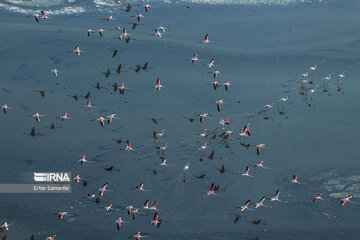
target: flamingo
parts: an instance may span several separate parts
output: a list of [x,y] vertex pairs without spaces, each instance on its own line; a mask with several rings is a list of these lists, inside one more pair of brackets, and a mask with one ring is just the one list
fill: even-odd
[[147,13],[150,7],[151,7],[150,4],[146,4],[147,5],[144,5],[145,10]]
[[214,191],[215,190],[215,186],[213,182],[209,191],[207,193],[208,196],[212,195],[216,195]]
[[69,214],[67,213],[69,212],[59,212],[58,215],[59,220],[63,219],[64,216]]
[[346,202],[350,202],[355,203],[349,200],[354,196],[350,195],[342,199],[341,200],[340,206],[341,204],[341,206],[345,205]]
[[206,128],[204,131],[204,132],[199,135],[199,137],[205,138],[204,137],[206,136],[207,130]]
[[4,223],[0,226],[0,228],[4,230],[9,231],[9,228],[8,227],[12,225],[12,224],[16,222],[13,222],[9,224],[5,221],[6,222],[2,222]]
[[198,55],[196,52],[193,57],[191,59],[191,63],[195,63],[193,62],[200,60],[198,59]]
[[87,30],[87,34],[90,38],[91,34],[92,34],[95,32],[91,29],[89,29]]
[[287,203],[289,202],[279,200],[279,197],[280,193],[279,189],[278,189],[275,194],[274,197],[270,198],[271,201],[278,201],[283,203]]
[[62,120],[60,121],[63,121],[67,119],[72,119],[68,117],[68,113],[64,113],[63,115],[58,118]]
[[201,42],[206,44],[210,42],[209,39],[208,33],[207,35],[206,33],[204,40]]
[[104,183],[102,187],[98,189],[100,197],[101,196],[103,196],[104,192],[107,191],[111,192],[111,191],[106,189],[108,185],[108,183],[105,183],[105,185]]
[[5,114],[6,114],[9,107],[8,108],[7,104],[5,104],[1,106],[1,110],[2,108]]
[[100,116],[99,118],[90,120],[91,121],[98,121],[103,128],[105,125],[104,120],[106,119],[104,117]]
[[217,70],[216,71],[210,72],[207,73],[209,74],[213,74],[213,77],[216,78],[217,78],[218,74],[221,74],[221,72]]
[[248,124],[244,126],[241,130],[240,134],[238,135],[243,136],[250,136],[251,134],[251,132],[249,128],[250,127],[250,123],[248,123]]
[[79,47],[79,46],[78,44],[75,48],[75,50],[67,52],[70,53],[74,53],[79,56],[81,52],[85,52],[83,51],[81,51]]
[[243,211],[247,209],[250,210],[254,210],[249,208],[248,207],[250,203],[250,200],[246,201],[246,203],[244,204],[245,205],[240,207],[241,209],[241,211]]
[[199,151],[201,151],[201,152],[205,150],[207,147],[207,142],[205,142],[205,144],[199,147]]
[[224,83],[223,86],[224,86],[226,91],[228,91],[229,86],[230,88],[230,83],[228,81]]
[[304,184],[306,183],[302,183],[298,182],[297,177],[296,175],[293,175],[293,177],[291,181],[289,182],[294,183],[300,184]]
[[222,118],[222,120],[221,118],[218,124],[221,125],[226,125],[224,124],[230,125],[230,121],[226,119]]
[[120,217],[114,222],[117,224],[117,228],[119,231],[122,223],[127,223],[129,222],[122,221],[121,217]]
[[340,80],[345,77],[346,70],[345,72],[344,70],[344,72],[338,75],[338,80]]
[[31,116],[34,117],[37,122],[40,122],[40,117],[45,116],[46,115],[41,115],[37,112],[33,115]]
[[250,169],[247,165],[245,172],[241,175],[244,176],[253,177],[253,176],[249,174]]
[[158,77],[155,87],[156,90],[160,91],[163,86],[164,88],[164,86],[160,84],[160,80]]
[[324,81],[329,81],[331,78],[331,72],[329,75],[323,78]]
[[112,124],[111,123],[113,119],[118,119],[115,117],[116,113],[113,113],[109,115],[105,118],[108,120],[108,124]]
[[148,237],[147,236],[143,236],[139,233],[141,232],[136,232],[136,234],[132,237],[135,238],[137,240],[139,240],[144,237]]
[[159,139],[164,135],[165,129],[162,129],[161,133],[156,134],[155,137],[157,139]]
[[225,103],[224,102],[223,99],[219,99],[221,100],[217,100],[215,103],[217,104],[217,109],[219,113],[221,109],[221,104]]
[[188,163],[184,166],[183,170],[185,171],[189,169],[189,163]]
[[261,148],[269,148],[264,145],[266,144],[258,144],[257,146],[256,144],[257,151],[257,155],[260,155]]
[[53,73],[53,74],[56,78],[58,76],[58,72],[60,72],[56,69],[51,69],[50,72]]
[[315,197],[313,200],[314,203],[316,200],[323,200],[322,195],[324,194],[322,193],[321,193],[316,196]]
[[263,205],[263,201],[264,202],[266,198],[267,197],[263,196],[258,203],[255,204],[255,208],[257,208],[261,206],[265,207],[265,205]]
[[203,113],[205,114],[200,114],[200,122],[202,123],[206,117],[209,117],[209,114],[207,113]]
[[162,35],[158,29],[155,29],[155,34],[154,35],[160,38],[162,37]]
[[155,213],[153,219],[150,223],[155,226],[161,223],[159,221],[158,218],[158,213]]
[[101,27],[98,31],[101,37],[103,36],[103,33],[104,31]]

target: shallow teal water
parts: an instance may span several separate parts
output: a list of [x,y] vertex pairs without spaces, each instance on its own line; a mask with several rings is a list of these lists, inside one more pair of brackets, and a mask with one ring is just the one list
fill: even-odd
[[[240,236],[246,239],[312,239],[315,235],[327,239],[357,239],[359,217],[356,213],[359,209],[358,203],[339,207],[339,202],[331,199],[323,185],[308,181],[313,175],[323,170],[337,168],[345,172],[358,168],[356,146],[359,127],[358,92],[359,57],[358,8],[356,1],[340,5],[335,0],[322,3],[268,6],[220,5],[213,6],[193,4],[188,10],[183,3],[173,4],[156,3],[135,30],[130,30],[131,13],[115,12],[111,13],[118,21],[109,23],[99,20],[108,15],[106,11],[93,11],[72,15],[58,15],[38,23],[22,14],[2,11],[0,17],[1,82],[0,103],[11,106],[7,115],[0,115],[1,150],[2,154],[0,181],[5,183],[22,182],[24,174],[35,171],[71,171],[87,178],[88,186],[73,183],[73,193],[60,195],[1,195],[1,219],[15,222],[10,231],[2,234],[10,239],[30,238],[31,234],[38,235],[40,240],[55,233],[59,239],[127,238],[139,231],[153,239],[226,239]],[[119,208],[131,205],[141,207],[146,199],[159,202],[159,216],[165,221],[158,230],[146,222],[152,221],[152,211],[140,216],[134,221],[129,218],[124,210],[105,215],[103,207],[109,203]],[[301,93],[299,75],[315,63],[318,67],[314,79],[318,86],[310,106]],[[289,204],[264,202],[271,207],[241,213],[236,207],[248,200],[257,201],[264,195],[271,197],[277,189],[281,190],[281,198]],[[205,65],[213,57],[220,68],[219,82],[230,81],[231,87],[227,93],[222,87],[214,91],[210,83],[213,79]],[[166,157],[170,166],[163,168],[157,165],[161,162],[152,134],[167,129],[159,145],[167,144]],[[270,104],[287,95],[289,99],[283,116],[275,108],[266,120],[260,112],[265,104]],[[229,139],[211,138],[214,131],[221,132],[218,122],[221,118],[229,118],[234,135]],[[105,181],[114,192],[107,192],[99,204],[84,198],[89,193],[95,192]],[[119,26],[127,26],[128,32],[137,40],[127,44],[113,38],[117,34],[109,29]],[[249,148],[241,147],[237,132],[247,123],[251,123],[252,137],[247,140]],[[261,161],[272,170],[251,169],[252,179],[229,173],[242,173],[248,165]],[[203,156],[199,154],[198,135],[206,128],[212,132],[207,139],[208,148]],[[90,120],[116,111],[118,118],[104,128]],[[139,154],[123,151],[125,143],[117,144],[113,139],[131,140]],[[167,32],[160,40],[152,36],[153,29],[160,25],[167,27]],[[203,196],[213,182],[221,188],[215,198]],[[113,91],[113,82],[124,83],[130,90],[123,95]],[[100,26],[106,31],[102,39],[97,33],[89,38],[84,31],[91,27],[95,32]],[[83,165],[71,164],[84,154],[96,162]],[[310,199],[321,191],[329,201],[312,204]],[[117,231],[114,222],[120,216],[131,222]],[[152,69],[135,73],[132,69],[146,61]],[[39,124],[27,117],[37,111],[45,115]],[[52,213],[69,210],[71,215],[60,221]],[[270,147],[257,156],[255,145],[263,142]],[[151,192],[136,192],[133,188],[142,181]],[[201,125],[196,115],[205,112],[213,115]],[[291,185],[289,182],[294,172],[305,185]],[[347,72],[340,90],[335,76],[343,71]],[[88,101],[83,97],[89,92],[93,110],[80,109]],[[74,49],[77,44],[85,52],[78,56],[65,53]],[[333,76],[324,92],[322,79],[331,72]],[[225,103],[219,114],[213,102],[222,98]],[[204,46],[199,43],[205,34],[209,33],[211,44]],[[159,92],[153,88],[158,77],[165,87]],[[192,64],[188,61],[196,51],[199,55],[200,62]],[[55,118],[68,112],[71,120],[63,122]],[[60,72],[57,79],[46,71],[56,67]],[[114,70],[121,63],[125,71],[117,75]],[[261,219],[266,225],[252,225],[254,219]],[[217,170],[222,164],[229,171],[222,174]],[[191,167],[184,176],[183,168],[188,161]],[[39,135],[34,137],[29,135],[32,126]],[[106,172],[103,168],[110,166],[119,171]],[[111,49],[120,49],[118,55],[113,58]],[[241,219],[234,225],[235,214],[241,214]],[[107,79],[103,74],[108,68],[111,73]],[[214,150],[215,154],[212,160],[206,157]],[[103,87],[100,91],[93,87],[98,83]],[[36,90],[46,90],[44,98]],[[53,122],[57,128],[53,130],[48,128]],[[79,101],[68,96],[79,95]],[[151,118],[159,119],[155,125]],[[186,118],[196,118],[192,123]]]

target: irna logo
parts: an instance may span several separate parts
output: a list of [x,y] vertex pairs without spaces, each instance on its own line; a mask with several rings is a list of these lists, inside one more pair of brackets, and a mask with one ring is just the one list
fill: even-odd
[[34,180],[37,182],[70,182],[70,173],[68,172],[59,172],[49,173],[51,172],[44,173],[40,173],[34,172]]

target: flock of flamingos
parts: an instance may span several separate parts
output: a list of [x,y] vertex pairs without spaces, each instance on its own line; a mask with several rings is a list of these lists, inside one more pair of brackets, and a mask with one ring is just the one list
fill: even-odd
[[[305,101],[310,106],[316,90],[321,87],[314,82],[314,75],[317,69],[316,64],[308,69],[305,73],[301,74],[299,82],[302,95],[305,95]],[[154,212],[153,218],[148,222],[158,228],[164,221],[159,217],[156,200],[151,206],[147,199],[142,209],[131,206],[124,208],[124,212],[131,216],[135,220],[137,215],[146,210]],[[268,205],[263,203],[267,201],[273,202],[276,201],[283,203],[288,203],[280,199],[280,191],[276,190],[275,196],[271,197],[263,196],[258,202],[246,201],[243,206],[239,207],[240,211],[253,210]],[[279,99],[276,103],[266,104],[260,112],[266,120],[274,107],[279,110],[280,114],[284,112],[289,96],[288,95]],[[217,89],[223,86],[226,91],[230,91],[231,85],[229,81],[222,83],[217,82],[220,70],[209,71],[214,80],[211,83],[212,88]],[[103,198],[105,192],[112,192],[108,188],[108,183],[99,186],[98,193],[89,193],[87,198],[92,199],[98,199]],[[103,128],[107,124],[111,124],[113,119],[116,119],[116,112],[105,116],[100,116],[89,121],[98,121]],[[117,27],[113,29],[122,33],[114,37],[128,42],[132,39],[126,28]],[[264,166],[261,160],[258,164],[246,166],[245,172],[239,175],[247,177],[253,177],[250,173],[251,168],[258,168],[271,169]],[[240,139],[244,139],[251,136],[250,124],[245,124],[240,130]],[[161,26],[154,29],[153,36],[160,38],[168,31],[166,27]],[[216,197],[218,188],[213,182],[208,191],[203,194]],[[45,11],[40,11],[42,12],[33,16],[36,22],[46,20],[48,17]],[[323,78],[323,89],[326,93],[328,84],[333,79],[330,74]],[[114,220],[117,230],[120,230],[123,223],[130,223],[125,221],[121,216]],[[114,84],[114,90],[124,94],[127,89],[123,82],[120,85]],[[269,147],[263,143],[256,144],[256,154],[260,155],[262,150]],[[339,199],[341,207],[351,200],[352,194]],[[294,174],[288,181],[294,184],[306,184],[298,180],[298,176]],[[224,103],[224,99],[220,99],[214,102],[219,113]],[[30,116],[38,122],[45,116],[37,112]],[[218,123],[221,126],[231,125],[229,119],[221,118]],[[5,221],[1,226],[2,230],[10,231],[10,226],[15,222],[9,223]],[[133,148],[130,141],[126,140],[126,146],[123,150],[137,152]],[[11,106],[5,104],[1,106],[5,114],[11,114]],[[213,44],[207,33],[204,38],[199,44]],[[200,123],[212,115],[207,113],[198,114]],[[162,130],[159,134],[154,132],[154,139],[159,140],[164,136],[166,130]],[[159,78],[154,84],[154,88],[159,91],[164,87],[161,83]],[[313,202],[323,199],[323,193],[317,192],[314,195]],[[227,139],[233,133],[233,130],[224,131],[220,136]],[[205,64],[209,69],[216,68],[215,59],[211,59],[208,64]],[[68,113],[65,113],[56,118],[64,121],[71,119]],[[62,211],[57,214],[60,221],[67,215],[72,215],[66,211]],[[80,50],[79,44],[74,50],[67,52],[79,55],[85,51]],[[200,154],[207,150],[207,143],[201,140]],[[194,64],[199,61],[197,52],[188,61]],[[339,86],[345,76],[345,72],[337,75],[337,81]],[[144,188],[144,182],[135,187],[137,191],[150,191]],[[86,181],[78,173],[73,179],[75,182]],[[151,6],[147,4],[142,7],[147,15],[151,11]],[[133,12],[132,5],[128,4],[123,10],[128,13]],[[142,236],[138,230],[132,237],[138,240],[146,236]],[[207,128],[199,136],[200,139],[204,139],[208,137]],[[138,22],[142,21],[143,16],[141,12],[137,15],[131,16],[137,19]],[[88,162],[84,154],[78,162],[82,165]],[[167,159],[162,156],[160,166],[167,166]],[[114,209],[112,204],[108,204],[105,208],[105,213]],[[56,78],[60,71],[55,68],[50,71]],[[89,100],[83,108],[90,109],[94,107]],[[115,20],[111,15],[101,20],[109,22]],[[167,145],[159,147],[160,152],[164,153],[167,149]],[[86,31],[90,38],[94,32],[91,28]],[[190,162],[184,166],[183,170],[188,171],[190,167]],[[100,28],[98,32],[101,37],[104,35],[104,30]],[[56,235],[45,238],[48,240],[54,240]],[[140,23],[133,23],[134,30]],[[147,67],[147,63],[141,68],[145,71]],[[121,64],[116,72],[121,73]],[[135,71],[140,71],[140,64]],[[115,49],[113,57],[118,53]],[[34,128],[31,135],[35,135]],[[112,167],[105,170],[111,171]],[[225,171],[224,167],[219,171]],[[106,77],[111,73],[107,72]],[[186,7],[191,8],[191,6]]]

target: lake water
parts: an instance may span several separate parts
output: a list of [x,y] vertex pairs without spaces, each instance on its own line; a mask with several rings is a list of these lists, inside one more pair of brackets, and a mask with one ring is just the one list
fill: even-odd
[[[0,5],[0,70],[1,74],[0,103],[10,107],[7,114],[0,113],[1,154],[0,169],[0,183],[23,183],[30,180],[23,177],[33,172],[69,171],[86,179],[87,184],[72,182],[72,194],[0,194],[0,221],[16,222],[0,235],[6,239],[29,239],[32,234],[39,240],[57,234],[56,239],[122,239],[131,237],[138,231],[152,239],[358,239],[360,235],[359,222],[359,204],[348,203],[343,207],[333,197],[340,192],[342,197],[353,194],[353,202],[360,202],[360,187],[347,188],[359,183],[358,164],[359,103],[360,45],[359,18],[360,2],[353,0],[298,1],[294,0],[150,1],[151,9],[145,14],[143,1],[130,1],[133,9],[128,13],[121,10],[128,4],[102,0],[42,1],[1,0]],[[159,218],[164,221],[158,229],[150,224],[154,211],[144,211],[134,222],[123,208],[129,205],[141,208],[147,198],[152,203],[158,200]],[[272,197],[278,188],[281,192],[280,199],[289,203],[264,201],[265,208],[241,212],[238,207],[250,199],[253,204],[263,196]],[[106,192],[98,204],[86,194],[96,192],[107,181],[112,192]],[[228,81],[232,84],[227,92],[222,85],[215,91],[210,83],[215,79],[208,72],[216,69],[221,72],[217,79],[221,84]],[[300,75],[316,64],[312,85],[308,83],[302,88]],[[117,119],[103,128],[97,121],[88,121],[115,112]],[[314,175],[334,168],[341,173],[318,181],[311,180]],[[120,32],[112,29],[126,27],[132,39],[127,43],[114,38]],[[252,136],[239,141],[239,130],[249,122]],[[262,160],[267,169],[249,167],[252,178],[241,176],[247,166],[255,164]],[[158,146],[166,146],[167,167],[162,167]],[[46,9],[49,18],[36,23],[32,15]],[[220,186],[217,196],[205,196],[212,182]],[[113,83],[124,84],[128,88],[123,96],[113,90]],[[154,29],[160,26],[167,27],[162,38],[154,37]],[[103,207],[110,203],[121,210],[105,214]],[[114,222],[119,217],[128,222],[118,232]],[[130,29],[140,11],[145,16],[134,30]],[[159,133],[163,128],[166,132],[159,142],[154,140],[153,131]],[[150,69],[136,73],[134,68],[147,62]],[[234,131],[228,139],[221,138],[222,128]],[[197,114],[208,113],[212,116],[200,124]],[[122,151],[130,139],[136,152]],[[269,147],[257,155],[255,145],[261,143]],[[44,115],[39,123],[29,116],[36,112]],[[230,126],[218,126],[220,118],[229,118]],[[141,183],[151,192],[140,192],[133,189]],[[266,104],[276,103],[268,113],[260,113]],[[56,118],[67,112],[71,120],[62,122]],[[75,162],[83,155],[91,162],[81,165]],[[83,52],[80,56],[70,53],[77,44]],[[62,211],[70,212],[60,221],[54,213]],[[165,87],[158,91],[154,89],[157,77]],[[215,100],[224,99],[221,111],[217,112]],[[211,68],[204,66],[213,58],[219,67]],[[198,135],[208,128],[209,136],[200,141]],[[310,202],[319,193],[323,193],[324,201]],[[303,184],[290,184],[294,173]],[[97,107],[91,109],[82,108],[88,100]],[[57,79],[48,71],[54,68],[60,70]],[[188,61],[197,52],[199,61],[192,64]],[[277,100],[288,95],[285,108]],[[206,142],[208,146],[203,154],[197,149]],[[209,34],[210,44],[202,44],[205,34]],[[322,79],[330,73],[333,78],[326,84]],[[345,71],[347,75],[339,82],[337,75]],[[124,72],[117,74],[115,70],[120,63]],[[114,16],[115,21],[100,20],[110,15]],[[96,32],[99,28],[105,29],[103,38]],[[95,31],[89,38],[85,32],[90,28]],[[306,93],[317,88],[311,99]],[[223,164],[226,170],[223,174],[218,170]],[[183,169],[188,162],[191,166],[185,173]],[[34,126],[36,136],[29,136]],[[114,166],[113,171],[104,171],[109,166]],[[235,225],[235,215],[242,215]],[[252,222],[260,219],[261,223],[255,226]],[[112,58],[114,48],[120,51]],[[46,91],[43,98],[39,91]],[[90,91],[89,99],[83,98]],[[49,129],[53,122],[56,129]],[[110,76],[104,76],[109,68]],[[122,139],[119,145],[114,139]],[[213,159],[208,158],[214,150]],[[99,82],[100,90],[95,87]]]

